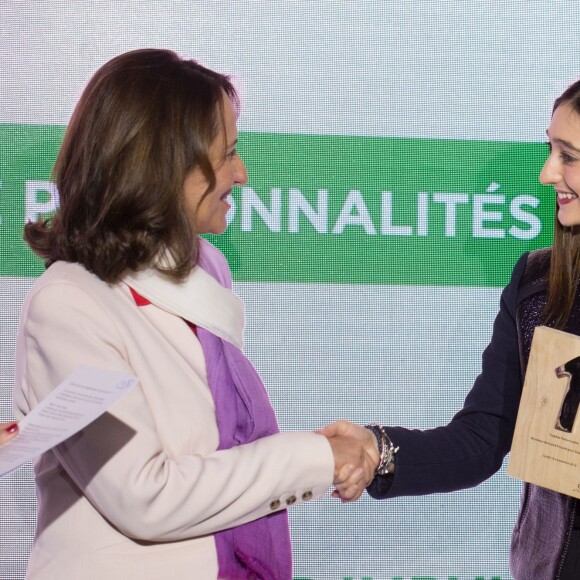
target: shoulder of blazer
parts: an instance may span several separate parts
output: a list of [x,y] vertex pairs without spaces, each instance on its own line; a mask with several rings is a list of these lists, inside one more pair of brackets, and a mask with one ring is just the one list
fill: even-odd
[[[82,264],[59,261],[51,265],[34,283],[27,294],[24,304],[25,308],[40,294],[52,287],[72,288],[90,298],[95,304],[107,309],[111,308],[115,304],[119,304],[119,311],[125,310],[125,304],[123,300],[119,300],[124,293],[121,284],[109,284],[87,270]],[[53,297],[59,297],[57,292]],[[63,300],[68,300],[63,295]]]
[[115,285],[108,284],[90,272],[83,266],[77,263],[58,261],[53,264],[36,280],[31,289],[33,293],[48,285],[58,283],[68,283],[86,290],[95,288],[110,289]]
[[547,288],[549,271],[551,256],[551,247],[539,249],[531,252],[527,255],[526,263],[518,285],[518,304],[528,297],[539,292],[545,291]]
[[120,284],[110,284],[102,280],[96,275],[87,270],[84,266],[78,263],[59,261],[51,265],[38,279],[31,289],[36,290],[48,285],[58,283],[70,284],[90,293],[110,295],[112,289],[118,288]]

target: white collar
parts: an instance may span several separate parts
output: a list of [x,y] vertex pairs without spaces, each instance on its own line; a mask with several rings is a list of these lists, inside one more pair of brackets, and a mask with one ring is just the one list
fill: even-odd
[[175,283],[154,268],[126,275],[123,281],[138,293],[163,310],[176,315],[210,331],[217,336],[233,344],[239,348],[243,349],[243,334],[245,318],[243,302],[230,290],[224,287],[197,265],[183,283]]

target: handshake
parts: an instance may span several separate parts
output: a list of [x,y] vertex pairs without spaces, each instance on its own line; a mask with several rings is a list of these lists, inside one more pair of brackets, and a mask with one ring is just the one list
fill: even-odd
[[335,465],[333,485],[335,489],[332,493],[332,497],[339,498],[343,503],[355,501],[359,499],[368,485],[372,482],[380,460],[377,439],[371,430],[340,419],[316,432],[327,437],[333,451]]

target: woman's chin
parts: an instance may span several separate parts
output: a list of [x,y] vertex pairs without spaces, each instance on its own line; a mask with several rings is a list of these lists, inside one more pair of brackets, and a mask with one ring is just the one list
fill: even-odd
[[208,229],[208,231],[204,232],[203,233],[215,235],[220,235],[224,233],[227,228],[228,223],[224,221],[224,223],[219,225],[217,224],[214,226]]
[[580,211],[574,213],[577,215],[569,215],[573,212],[559,210],[558,215],[558,221],[561,226],[568,228],[572,228],[580,225]]

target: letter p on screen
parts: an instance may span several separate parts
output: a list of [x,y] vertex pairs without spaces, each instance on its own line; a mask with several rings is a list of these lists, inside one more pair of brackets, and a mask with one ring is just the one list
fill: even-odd
[[47,181],[27,181],[25,191],[25,223],[37,220],[38,216],[50,213],[56,210],[59,204],[59,195],[55,184]]

